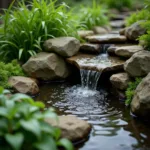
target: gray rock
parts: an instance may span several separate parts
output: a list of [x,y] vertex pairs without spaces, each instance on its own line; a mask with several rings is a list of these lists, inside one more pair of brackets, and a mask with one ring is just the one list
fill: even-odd
[[69,73],[68,67],[67,66],[63,58],[54,53],[41,52],[35,56],[30,58],[23,66],[24,71],[31,77],[36,78],[38,78],[44,80],[52,80],[57,79],[64,78],[68,77]]
[[84,39],[88,36],[94,35],[94,32],[91,30],[79,30],[81,31],[77,31],[77,32],[79,36],[79,37]]
[[87,40],[92,43],[103,43],[101,44],[110,43],[121,43],[119,42],[123,43],[126,42],[126,37],[125,36],[121,36],[118,34],[107,34],[103,35],[95,35],[86,37]]
[[123,46],[116,48],[115,53],[117,55],[122,57],[129,58],[134,54],[140,51],[144,50],[142,46],[137,45],[134,45],[130,46]]
[[101,50],[101,49],[99,44],[95,44],[85,43],[83,44],[81,44],[80,47],[80,51],[86,53],[94,53],[99,54]]
[[125,33],[126,37],[130,40],[134,40],[133,41],[137,40],[138,37],[146,33],[146,29],[142,28],[140,24],[145,21],[139,21],[133,24],[129,27],[126,28]]
[[135,93],[133,99],[131,103],[131,110],[135,115],[146,118],[148,119],[150,114],[150,72],[141,82],[137,87],[135,91]]
[[37,84],[36,83],[34,79],[26,77],[18,76],[13,76],[9,78],[8,82],[17,92],[21,93],[34,95],[38,93],[39,93],[39,89]]
[[150,52],[148,51],[143,50],[143,51],[138,52],[134,54],[131,58],[126,61],[124,65],[124,69],[130,76],[135,77],[143,76],[147,75],[150,71]]
[[79,40],[75,39],[77,38],[71,37],[60,37],[58,38],[50,39],[45,41],[44,43],[44,47],[46,51],[51,52],[57,53],[58,54],[64,57],[70,57],[74,55],[78,52],[80,47],[80,43]]
[[85,139],[89,134],[91,130],[91,125],[87,122],[83,120],[76,118],[78,117],[72,116],[59,116],[59,120],[58,124],[57,121],[52,119],[46,119],[46,122],[53,126],[59,127],[61,130],[61,137],[66,138],[74,142],[75,142]]
[[126,90],[128,86],[129,81],[130,83],[130,78],[128,74],[126,73],[116,73],[118,74],[114,74],[110,77],[110,81],[115,88],[121,90]]
[[118,20],[114,21],[111,21],[110,24],[112,28],[121,28],[125,26],[125,21],[123,20]]
[[93,30],[95,34],[100,34],[98,35],[103,34],[107,34],[109,32],[104,28],[99,26],[95,26],[94,28],[93,26]]

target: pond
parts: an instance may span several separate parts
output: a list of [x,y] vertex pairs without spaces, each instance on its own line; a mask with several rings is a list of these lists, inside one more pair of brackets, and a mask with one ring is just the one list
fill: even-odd
[[54,82],[50,83],[41,85],[40,89],[41,93],[35,100],[42,100],[46,104],[47,108],[51,106],[55,108],[57,113],[60,115],[74,115],[89,122],[92,126],[92,130],[88,138],[84,144],[80,144],[76,145],[76,149],[81,150],[101,150],[99,149],[106,150],[150,150],[150,132],[149,123],[141,121],[131,116],[129,108],[126,108],[123,102],[119,101],[119,99],[111,94],[106,88],[102,86],[98,86],[97,90],[90,90],[83,88],[79,85],[75,85],[70,82]]

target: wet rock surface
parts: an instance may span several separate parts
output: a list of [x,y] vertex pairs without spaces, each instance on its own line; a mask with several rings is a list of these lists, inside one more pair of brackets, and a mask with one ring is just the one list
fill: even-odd
[[78,54],[78,55],[71,57],[66,59],[68,63],[72,64],[76,66],[80,69],[92,70],[100,72],[103,71],[103,72],[108,71],[121,70],[123,69],[124,61],[117,57],[111,56],[106,55],[108,54],[103,54],[98,56],[94,55],[79,53]]
[[143,117],[148,119],[149,118],[150,110],[150,72],[141,82],[137,87],[135,91],[135,93],[133,99],[131,103],[131,111],[136,115],[140,117]]
[[45,41],[44,43],[44,47],[46,51],[50,52],[54,52],[64,57],[70,57],[74,55],[79,51],[80,43],[76,38],[72,37],[60,37],[58,38],[50,39]]
[[148,51],[143,50],[143,51],[138,52],[136,53],[129,59],[125,62],[124,67],[125,70],[130,76],[135,77],[143,76],[147,75],[150,71],[150,52]]
[[9,78],[8,82],[15,90],[16,91],[20,93],[26,94],[35,95],[39,93],[39,90],[38,86],[34,80],[34,79],[26,77],[18,76],[13,76]]
[[68,77],[69,73],[68,67],[63,58],[54,53],[50,53],[42,52],[40,53],[39,53],[35,56],[30,58],[23,66],[24,71],[31,77],[40,79],[45,80],[49,80],[62,79]]
[[56,120],[48,119],[46,119],[46,122],[53,126],[59,127],[60,128],[62,133],[61,134],[62,137],[65,138],[66,138],[72,141],[73,142],[79,142],[81,139],[82,141],[86,139],[89,134],[91,130],[91,126],[92,127],[89,123],[74,116],[59,116],[58,120],[59,118],[58,124]]

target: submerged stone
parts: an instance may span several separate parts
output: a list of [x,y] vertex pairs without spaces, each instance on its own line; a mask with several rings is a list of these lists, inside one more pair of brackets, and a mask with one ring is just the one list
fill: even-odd
[[73,142],[78,142],[82,140],[82,141],[86,139],[89,134],[91,130],[91,126],[92,127],[89,123],[74,116],[59,116],[59,121],[57,122],[56,120],[50,119],[46,119],[46,122],[53,126],[58,127],[61,129],[61,137],[66,138],[72,141]]

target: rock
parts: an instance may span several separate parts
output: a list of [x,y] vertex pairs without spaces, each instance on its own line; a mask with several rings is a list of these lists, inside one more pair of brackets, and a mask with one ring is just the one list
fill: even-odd
[[36,78],[38,78],[44,80],[53,80],[57,79],[64,78],[68,77],[69,73],[68,67],[67,66],[63,58],[54,53],[40,52],[42,53],[39,53],[35,56],[30,58],[23,66],[24,71],[31,77]]
[[121,43],[119,42],[124,43],[126,42],[126,37],[125,36],[121,36],[118,34],[106,34],[104,35],[99,35],[87,36],[86,38],[89,42],[94,43],[99,43],[103,44],[107,43],[111,44],[109,43]]
[[125,26],[125,21],[123,20],[118,20],[114,21],[111,21],[110,24],[112,28],[121,28]]
[[115,51],[117,48],[117,46],[115,45],[110,46],[107,50],[108,54],[111,55],[116,55],[115,52]]
[[143,51],[138,52],[134,54],[131,58],[126,61],[124,65],[124,69],[130,76],[135,77],[143,76],[147,75],[150,71],[150,52],[148,51],[143,50]]
[[46,51],[51,52],[57,53],[58,54],[64,57],[70,57],[74,55],[78,52],[80,47],[80,43],[79,40],[75,39],[77,38],[71,37],[60,37],[58,38],[50,39],[45,41],[44,43],[44,47]]
[[128,16],[124,14],[116,14],[109,17],[111,18],[109,19],[114,20],[126,20],[124,19]]
[[135,93],[133,99],[131,103],[131,110],[135,115],[149,119],[150,111],[150,72],[141,82],[137,87],[135,91]]
[[110,81],[114,87],[120,90],[126,90],[128,86],[129,81],[130,83],[130,78],[128,74],[126,73],[116,73],[118,74],[114,74],[110,77]]
[[93,30],[95,34],[100,34],[98,35],[103,34],[107,34],[109,32],[104,28],[99,26],[95,26],[94,28],[93,26]]
[[80,45],[80,50],[81,52],[90,53],[94,53],[99,54],[101,51],[100,45],[99,44],[95,44],[85,43]]
[[[123,70],[123,68],[124,60],[119,59],[121,58],[111,56],[107,56],[106,54],[99,55],[99,56],[88,54],[78,53],[77,55],[66,59],[68,63],[69,63],[76,66],[79,69],[94,70],[92,71],[103,72],[101,71],[105,72]],[[106,58],[107,57],[109,58]]]
[[91,130],[91,125],[85,121],[77,118],[78,117],[72,116],[59,116],[59,121],[57,125],[57,122],[54,120],[50,119],[46,119],[46,122],[53,126],[59,127],[61,130],[61,137],[66,138],[72,141],[73,142],[75,142],[86,139],[89,134]]
[[130,46],[123,46],[116,48],[115,53],[117,55],[122,57],[129,58],[134,54],[140,51],[144,50],[142,46],[137,45],[134,45]]
[[126,28],[122,28],[124,29],[120,29],[119,32],[120,35],[125,35]]
[[77,32],[79,36],[79,37],[84,39],[88,36],[94,35],[94,32],[91,30],[81,30]]
[[137,40],[138,37],[146,33],[146,29],[142,28],[140,24],[145,21],[139,21],[133,24],[129,27],[126,28],[125,33],[126,37],[130,40],[134,40],[133,41]]
[[34,79],[26,77],[18,76],[13,76],[9,78],[8,82],[17,92],[21,93],[34,95],[38,93],[39,93],[39,89],[38,86],[34,80]]

